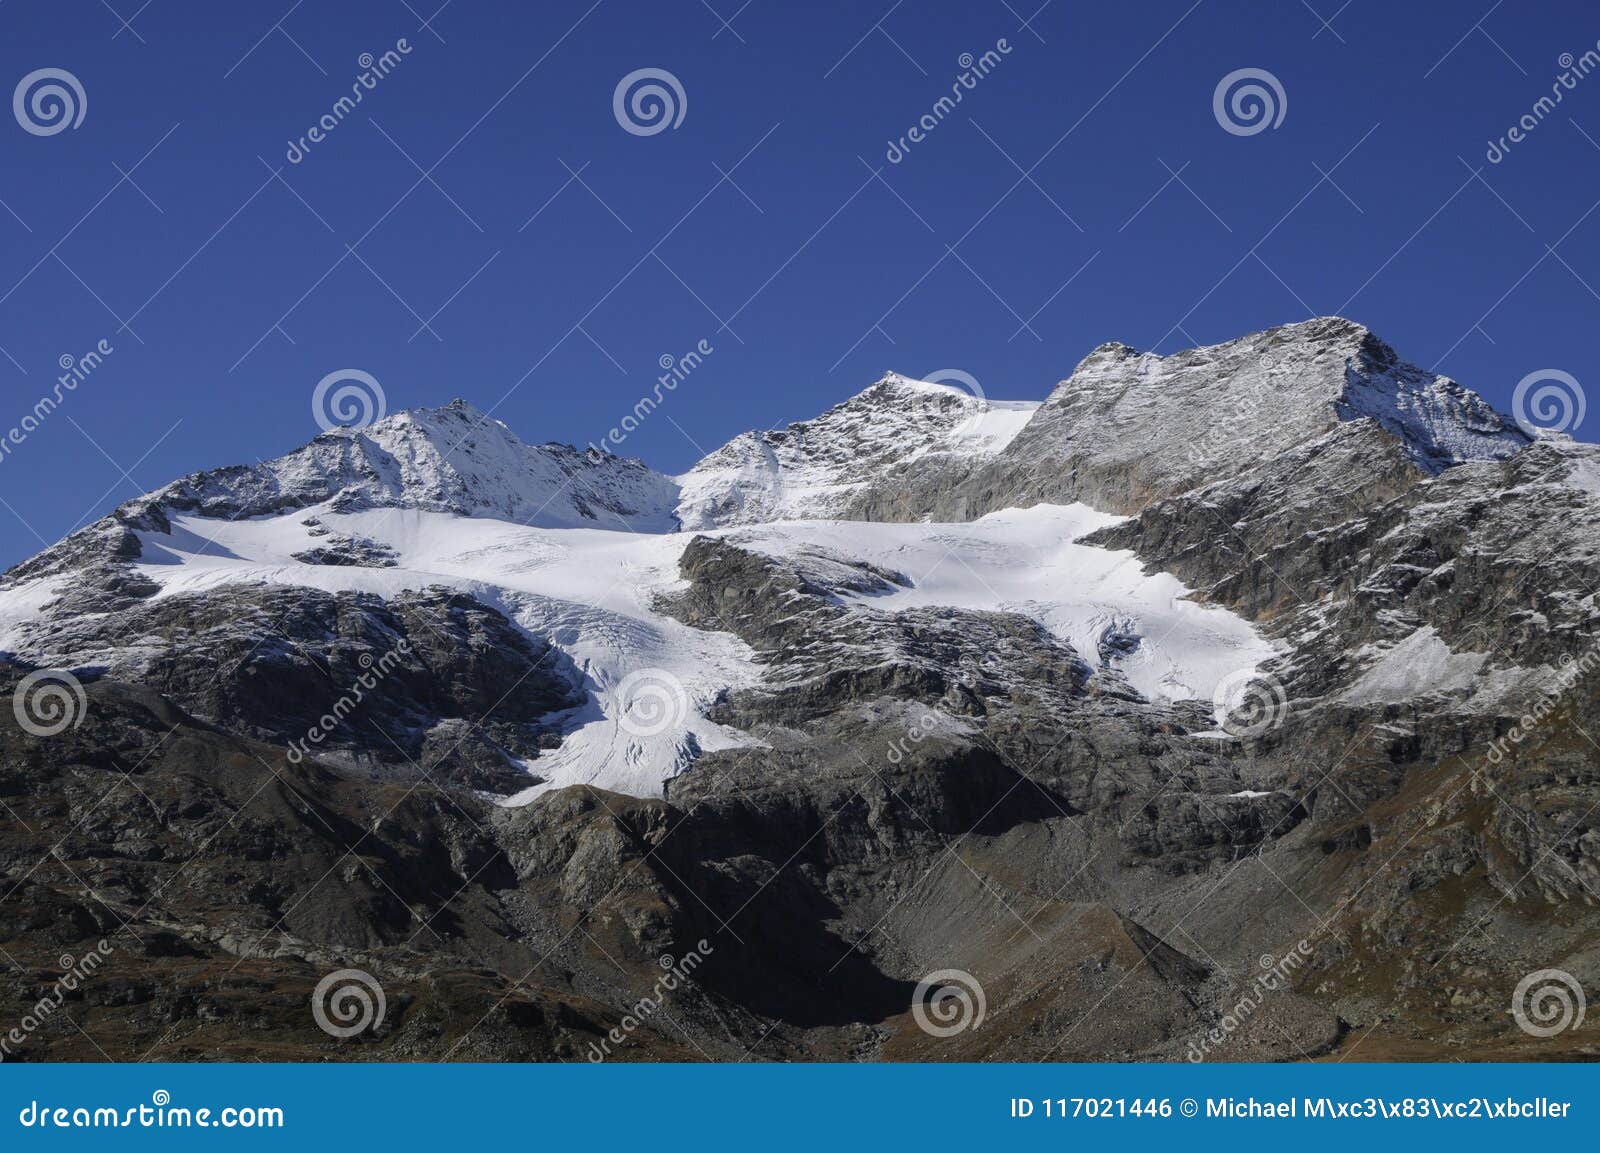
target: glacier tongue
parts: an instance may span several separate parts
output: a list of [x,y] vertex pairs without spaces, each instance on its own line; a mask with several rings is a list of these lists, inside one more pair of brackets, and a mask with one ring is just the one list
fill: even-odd
[[[237,521],[175,516],[170,534],[142,534],[144,558],[135,569],[159,585],[158,598],[215,592],[229,585],[261,583],[376,594],[391,599],[405,590],[451,587],[499,610],[528,633],[547,640],[569,660],[588,702],[563,718],[563,744],[527,764],[543,781],[513,798],[525,802],[546,789],[584,783],[634,795],[658,796],[663,782],[687,766],[699,752],[751,743],[749,737],[706,720],[704,714],[718,692],[754,683],[757,673],[751,649],[729,634],[693,629],[653,610],[654,597],[680,586],[676,562],[689,536],[601,529],[532,527],[493,518],[411,509],[336,510],[330,503],[280,516]],[[304,564],[295,559],[325,531],[381,547],[392,563],[387,567]],[[0,645],[15,634],[0,625]]]
[[[174,514],[166,532],[140,531],[141,557],[131,565],[135,574],[157,586],[153,599],[218,593],[231,586],[265,584],[384,596],[442,586],[472,596],[551,644],[569,660],[588,701],[562,718],[563,740],[526,766],[541,779],[506,801],[522,804],[549,789],[580,783],[650,797],[702,752],[759,743],[759,739],[707,719],[718,694],[758,684],[762,668],[750,646],[729,633],[691,627],[658,610],[657,597],[682,589],[677,560],[695,534],[533,527],[494,518],[416,509],[377,508],[342,511],[330,501],[293,512],[236,521]],[[1075,543],[1078,537],[1117,520],[1084,507],[1041,506],[991,515],[973,523],[881,524],[835,521],[788,521],[708,531],[755,552],[786,558],[808,552],[840,555],[904,573],[910,583],[890,594],[854,598],[871,611],[887,613],[922,607],[1014,612],[1032,617],[1095,665],[1100,641],[1113,628],[1132,642],[1111,666],[1149,699],[1208,698],[1219,679],[1273,657],[1275,648],[1233,612],[1188,601],[1183,586],[1168,574],[1147,574],[1131,554]],[[46,655],[51,634],[39,611],[55,578],[45,577],[0,599],[0,647]],[[360,542],[385,558],[385,566],[304,563],[299,557],[329,535]],[[116,669],[120,656],[108,651],[97,657]]]
[[888,613],[918,607],[1019,613],[1033,618],[1095,665],[1111,633],[1121,641],[1119,653],[1106,662],[1148,700],[1211,699],[1219,683],[1268,661],[1278,652],[1254,627],[1230,611],[1193,602],[1182,583],[1167,573],[1147,573],[1133,553],[1078,543],[1079,538],[1120,520],[1082,505],[1041,505],[993,513],[971,522],[900,524],[853,522],[791,522],[739,529],[727,535],[732,543],[768,554],[792,557],[817,548],[904,575],[909,583],[889,590],[852,595],[857,602]]

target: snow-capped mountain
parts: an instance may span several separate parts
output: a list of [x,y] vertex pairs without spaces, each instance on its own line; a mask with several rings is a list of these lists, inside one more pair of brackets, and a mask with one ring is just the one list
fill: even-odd
[[1406,363],[1368,329],[1341,318],[1319,318],[1224,343],[1161,356],[1114,342],[1094,348],[993,458],[970,470],[923,476],[910,469],[892,471],[866,509],[876,517],[964,519],[990,510],[1037,501],[1082,501],[1111,512],[1136,513],[1152,500],[1175,496],[1330,437],[1372,435],[1395,448],[1405,467],[1427,474],[1467,461],[1507,459],[1527,444],[1529,437],[1475,394],[1455,382]]
[[358,430],[335,428],[294,452],[258,465],[212,471],[185,478],[147,497],[146,503],[214,519],[250,518],[328,503],[340,509],[405,508],[498,519],[545,527],[631,527],[636,531],[662,531],[671,527],[676,488],[668,479],[634,460],[560,444],[526,445],[505,425],[458,398],[442,408],[405,411]]
[[778,520],[848,518],[856,504],[892,471],[907,466],[930,472],[992,457],[1004,449],[1027,423],[1039,405],[1023,401],[992,401],[955,385],[917,380],[890,372],[861,393],[810,420],[793,423],[780,430],[746,432],[710,454],[678,479],[682,491],[677,511],[685,531]]
[[[501,612],[543,653],[539,672],[556,704],[528,740],[501,744],[513,771],[491,774],[480,761],[470,768],[520,805],[550,789],[579,783],[650,797],[705,752],[761,743],[758,737],[707,719],[718,697],[759,682],[757,655],[726,628],[690,629],[660,603],[688,587],[677,570],[690,536],[669,514],[676,486],[637,462],[553,445],[531,447],[462,401],[440,409],[400,413],[359,431],[339,430],[264,465],[194,475],[129,504],[13,573],[0,603],[0,650],[38,665],[101,668],[127,680],[150,681],[171,658],[170,628],[206,616],[209,645],[217,644],[240,600],[274,589],[400,604],[445,591]],[[1116,521],[1081,506],[1025,510],[964,525],[871,526],[806,519],[800,514],[838,508],[882,466],[935,457],[967,467],[1001,449],[1035,405],[979,402],[955,389],[890,376],[816,420],[770,436],[782,455],[745,490],[732,477],[727,520],[743,525],[771,494],[781,493],[761,531],[733,535],[739,546],[779,559],[826,552],[903,571],[897,595],[856,598],[878,615],[910,606],[1021,612],[1086,653],[1111,629],[1121,630],[1128,644],[1104,670],[1156,700],[1209,699],[1220,680],[1269,658],[1275,649],[1234,613],[1193,604],[1180,581],[1143,571],[1130,554],[1075,544],[1076,539]],[[704,514],[718,452],[685,477],[685,505]],[[391,751],[358,731],[333,735],[327,749],[385,761]],[[320,637],[289,634],[282,643],[309,650],[306,672],[338,663]],[[255,611],[241,611],[237,651],[263,626]],[[428,732],[452,733],[460,720],[447,714],[424,720]],[[107,602],[106,586],[139,594]],[[188,699],[208,719],[225,720]],[[293,732],[256,729],[287,740]]]
[[[229,955],[280,978],[355,957],[406,982],[423,1021],[392,1054],[414,1056],[463,1017],[437,967],[513,1006],[467,1055],[569,1057],[628,1006],[681,943],[732,929],[673,1025],[638,1031],[650,1054],[735,1056],[757,1043],[784,1057],[1176,1057],[1232,1004],[1233,977],[1296,941],[1309,942],[1303,979],[1226,1042],[1225,1055],[1292,1059],[1340,1049],[1353,1024],[1439,1051],[1522,1055],[1503,1030],[1500,977],[1560,965],[1592,983],[1600,931],[1600,782],[1590,738],[1600,705],[1585,685],[1600,634],[1600,448],[1550,436],[1532,439],[1466,387],[1411,365],[1361,325],[1326,317],[1164,356],[1102,344],[1041,401],[1000,401],[892,374],[812,420],[737,437],[676,479],[602,453],[527,443],[462,401],[333,432],[268,463],[195,474],[125,505],[0,578],[0,668],[17,693],[46,669],[70,673],[85,691],[82,725],[56,738],[0,728],[0,793],[9,814],[0,862],[42,911],[19,930],[0,920],[7,951],[53,955],[96,915],[82,893],[181,942],[146,962],[166,981],[168,957]],[[995,1024],[939,1050],[904,1020],[907,989],[927,971],[956,967],[982,976]],[[133,783],[151,804],[97,809],[97,773]],[[1122,1011],[1079,1029],[1082,1006],[1116,995]],[[54,849],[40,838],[62,812],[75,831]],[[538,972],[538,993],[487,974]],[[64,871],[24,871],[54,851]]]
[[[756,653],[725,621],[694,629],[674,618],[669,602],[689,587],[678,571],[691,534],[701,533],[782,565],[822,556],[899,574],[889,587],[833,590],[842,601],[877,616],[915,609],[1018,612],[1048,630],[1105,677],[1151,702],[1212,701],[1219,687],[1293,651],[1223,606],[1199,606],[1181,579],[1142,567],[1133,551],[1089,544],[1122,521],[1090,506],[1126,511],[1357,428],[1376,436],[1427,476],[1459,463],[1507,459],[1529,441],[1462,386],[1406,365],[1363,327],[1325,319],[1163,358],[1113,344],[1095,349],[1044,403],[987,400],[957,387],[890,374],[815,419],[736,438],[674,481],[635,461],[557,444],[531,446],[466,402],[400,413],[359,430],[337,429],[274,461],[192,475],[127,505],[10,574],[0,604],[0,648],[31,664],[99,667],[138,681],[172,657],[165,635],[175,615],[269,588],[390,602],[445,590],[500,612],[540,650],[555,710],[529,719],[538,738],[500,744],[507,770],[491,775],[516,802],[578,782],[648,797],[710,750],[763,744],[761,737],[709,719],[717,700],[761,683],[760,665],[780,658]],[[383,761],[388,751],[348,733],[330,743]],[[463,718],[426,717],[425,729],[453,731]],[[919,506],[941,518],[889,527]],[[630,716],[642,706],[665,711],[647,724]],[[135,638],[127,621],[149,616]]]
[[1096,348],[1046,400],[1041,418],[1016,447],[1016,456],[1087,456],[1137,466],[1140,486],[1165,496],[1211,478],[1218,462],[1248,463],[1314,440],[1347,423],[1370,421],[1395,438],[1415,465],[1430,473],[1465,461],[1506,459],[1528,443],[1528,437],[1475,394],[1455,382],[1402,362],[1396,353],[1365,328],[1335,317],[1277,329],[1227,344],[1161,356],[1110,343]]

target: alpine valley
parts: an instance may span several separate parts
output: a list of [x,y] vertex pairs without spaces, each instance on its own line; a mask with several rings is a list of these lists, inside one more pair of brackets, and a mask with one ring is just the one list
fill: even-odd
[[[1460,384],[1410,365],[1361,325],[1326,317],[1164,357],[1106,343],[1040,402],[1000,401],[892,374],[812,420],[737,437],[676,478],[601,451],[527,442],[463,400],[330,431],[278,460],[190,475],[122,506],[0,577],[0,819],[0,1023],[33,1022],[6,1060],[1051,1060],[1562,1059],[1600,1056],[1600,1022],[1535,1037],[1510,1012],[1519,981],[1545,969],[1600,988],[1600,652],[1600,447],[1524,431]],[[371,1027],[338,1037],[311,1005],[341,969],[370,978]],[[63,968],[93,952],[104,962],[61,995]]]

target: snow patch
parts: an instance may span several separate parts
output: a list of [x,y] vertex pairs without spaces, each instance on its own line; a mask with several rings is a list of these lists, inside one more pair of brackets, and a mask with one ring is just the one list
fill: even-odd
[[[235,583],[263,583],[392,597],[439,585],[477,598],[561,651],[580,680],[586,703],[556,719],[565,727],[562,744],[526,765],[541,780],[505,802],[518,805],[549,789],[583,783],[640,796],[659,796],[663,785],[704,752],[760,743],[748,734],[716,724],[706,716],[720,692],[755,685],[760,675],[753,650],[732,634],[692,628],[654,610],[657,597],[684,589],[677,565],[693,533],[635,533],[595,528],[547,528],[415,508],[341,510],[338,499],[276,515],[234,520],[174,513],[169,533],[142,531],[136,572],[158,585],[157,597],[202,594]],[[1175,576],[1145,573],[1133,554],[1076,543],[1083,535],[1120,519],[1081,506],[1042,505],[957,524],[896,524],[804,520],[711,531],[745,547],[810,563],[862,561],[908,580],[907,586],[873,580],[841,596],[880,613],[925,606],[1026,613],[1095,664],[1108,627],[1138,638],[1138,644],[1107,659],[1137,691],[1156,699],[1209,698],[1219,679],[1272,658],[1276,649],[1242,619],[1224,609],[1193,603]],[[0,645],[24,635],[50,599],[55,577],[13,590],[0,604]],[[305,564],[295,556],[332,535],[380,547],[392,566]],[[630,713],[629,678],[646,672],[667,682],[667,715],[642,724]]]
[[[1423,626],[1392,647],[1384,651],[1343,695],[1343,699],[1352,703],[1399,703],[1432,693],[1469,692],[1488,659],[1485,653],[1455,653],[1438,635],[1433,626]],[[1370,657],[1376,651],[1369,645],[1356,655]]]
[[[660,796],[663,781],[683,770],[700,752],[754,743],[747,735],[710,722],[704,714],[720,690],[754,683],[754,653],[733,635],[691,628],[652,610],[655,594],[683,587],[676,567],[690,536],[576,528],[550,529],[414,509],[378,509],[342,514],[325,505],[280,516],[236,522],[174,516],[172,534],[140,534],[145,556],[136,569],[161,585],[158,597],[203,592],[234,582],[257,582],[392,596],[439,585],[473,596],[496,608],[532,635],[547,639],[571,661],[589,697],[586,705],[560,718],[567,726],[562,746],[528,763],[530,771],[546,779],[505,802],[520,804],[549,789],[582,782],[638,796]],[[292,559],[313,537],[304,522],[310,515],[330,532],[382,544],[393,552],[394,567],[318,566]],[[628,703],[617,694],[628,675],[641,670],[656,670],[682,691],[664,725],[625,723]]]
[[1094,665],[1107,628],[1136,628],[1141,643],[1112,664],[1147,699],[1210,699],[1220,680],[1270,660],[1279,651],[1242,618],[1223,608],[1198,604],[1188,598],[1190,590],[1169,573],[1146,573],[1134,553],[1076,543],[1081,536],[1122,520],[1079,503],[1004,510],[967,523],[911,524],[810,521],[748,527],[724,533],[733,543],[777,556],[800,557],[803,549],[826,549],[908,576],[911,586],[851,597],[859,603],[884,612],[926,606],[1016,612],[1032,617]]

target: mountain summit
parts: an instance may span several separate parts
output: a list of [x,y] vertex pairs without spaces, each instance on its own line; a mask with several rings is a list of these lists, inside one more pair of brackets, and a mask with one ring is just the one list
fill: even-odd
[[1092,457],[1103,466],[1113,461],[1126,466],[1137,487],[1168,495],[1218,477],[1217,465],[1234,466],[1281,453],[1335,432],[1340,424],[1372,422],[1419,468],[1430,473],[1465,461],[1506,459],[1527,444],[1529,438],[1477,395],[1455,382],[1407,363],[1365,327],[1340,318],[1322,318],[1285,326],[1222,344],[1161,356],[1114,344],[1097,347],[1050,395],[1036,420],[1014,446],[1014,457]]
[[685,530],[785,519],[846,517],[883,476],[906,466],[928,471],[962,466],[994,456],[1006,447],[1039,408],[1035,402],[988,401],[976,388],[917,380],[891,372],[857,395],[813,419],[793,423],[782,429],[742,434],[698,463],[678,480],[683,490],[677,513]]
[[[195,474],[133,501],[0,577],[0,682],[17,706],[0,730],[0,878],[26,911],[0,920],[4,952],[35,971],[128,923],[142,948],[117,951],[123,983],[78,1005],[73,1024],[151,1055],[352,1056],[290,1010],[336,968],[381,972],[395,1021],[359,1053],[385,1058],[574,1059],[624,1021],[639,1056],[810,1059],[1300,1059],[1327,1054],[1501,1058],[1594,1056],[1589,1032],[1536,1041],[1508,1023],[1505,1002],[1521,975],[1559,968],[1581,986],[1600,982],[1599,700],[1587,687],[1600,630],[1600,449],[1561,437],[1530,438],[1462,385],[1408,364],[1361,325],[1327,317],[1163,356],[1102,344],[1039,404],[891,374],[816,418],[738,437],[676,479],[604,453],[528,443],[463,401],[328,433],[274,461]],[[912,991],[955,969],[983,986],[985,1027],[942,1039],[916,1027]],[[658,1020],[635,1014],[639,996],[696,941],[716,946]],[[1292,953],[1294,969],[1254,1013],[1237,1015],[1239,976]],[[51,1054],[80,1051],[76,1032],[30,1041]]]
[[406,507],[471,516],[487,516],[550,527],[596,524],[657,532],[672,527],[671,506],[676,491],[669,481],[636,461],[552,443],[535,446],[522,443],[507,426],[459,399],[443,407],[414,409],[394,414],[363,428],[334,428],[298,450],[262,464],[195,474],[146,497],[144,502],[212,517],[234,518],[268,515],[332,500],[339,508]]
[[1530,439],[1479,396],[1453,381],[1406,363],[1365,327],[1341,318],[1322,318],[1284,326],[1228,342],[1160,356],[1117,343],[1105,343],[1090,352],[994,457],[963,475],[896,473],[865,510],[874,515],[907,518],[961,519],[1016,504],[1080,500],[1115,513],[1135,513],[1153,499],[1172,496],[1237,474],[1255,463],[1328,441],[1361,440],[1400,469],[1430,475],[1457,463],[1508,458]]

